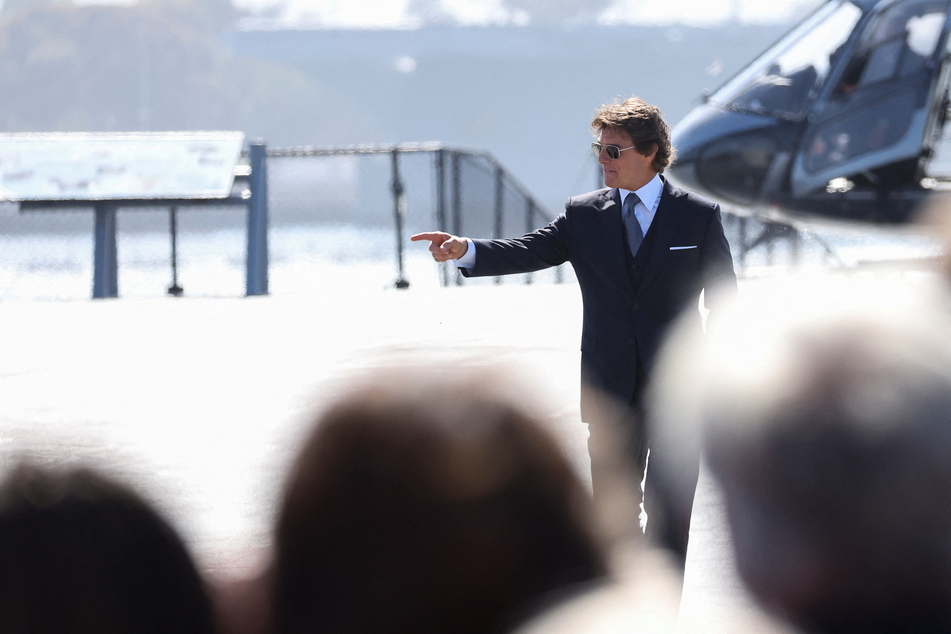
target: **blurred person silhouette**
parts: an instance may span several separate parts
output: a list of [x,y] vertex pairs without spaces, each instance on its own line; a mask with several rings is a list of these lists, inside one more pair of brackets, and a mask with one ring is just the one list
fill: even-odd
[[806,632],[951,632],[951,342],[946,291],[938,287],[887,278],[862,281],[806,280],[791,286],[776,284],[728,312],[719,330],[705,341],[680,330],[665,351],[651,398],[652,410],[670,424],[680,423],[683,433],[673,442],[702,442],[706,463],[722,489],[739,573],[751,593],[770,611]]
[[431,367],[384,368],[352,382],[348,390],[320,414],[289,475],[276,525],[272,604],[275,631],[284,634],[303,632],[395,634],[479,633],[502,632],[552,602],[605,581],[610,575],[608,550],[595,522],[591,499],[556,437],[546,430],[528,401],[524,383],[498,368],[478,370],[436,364]]
[[24,462],[9,472],[0,487],[0,632],[7,634],[87,633],[104,634],[202,634],[215,632],[212,606],[203,581],[181,538],[153,507],[128,486],[89,467],[60,469]]

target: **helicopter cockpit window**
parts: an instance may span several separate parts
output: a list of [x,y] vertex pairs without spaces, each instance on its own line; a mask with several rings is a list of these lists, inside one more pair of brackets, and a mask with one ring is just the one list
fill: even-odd
[[947,12],[947,2],[937,3],[933,0],[912,0],[895,4],[881,13],[874,21],[870,23],[836,87],[836,95],[844,97],[873,85],[910,75],[924,68],[936,51]]
[[752,112],[787,119],[802,119],[809,103],[828,76],[832,56],[847,40],[862,14],[857,6],[845,0],[833,1],[825,4],[813,15],[766,52],[755,62],[710,97],[712,103],[738,110]]
[[804,138],[803,166],[808,174],[824,174],[829,168],[858,169],[855,165],[871,165],[876,161],[915,160],[920,143],[906,144],[914,130],[915,113],[922,110],[923,90],[930,80],[926,70],[937,51],[948,10],[949,0],[904,0],[888,7],[865,27],[832,92],[826,119],[809,129]]

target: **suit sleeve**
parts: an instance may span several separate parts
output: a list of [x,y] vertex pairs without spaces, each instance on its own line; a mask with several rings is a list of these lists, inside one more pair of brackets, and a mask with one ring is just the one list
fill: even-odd
[[734,300],[738,293],[736,278],[731,250],[723,229],[720,209],[717,204],[714,211],[713,217],[707,228],[701,264],[704,292],[704,307],[709,310],[708,323],[716,320],[716,311]]
[[517,238],[509,239],[479,239],[473,240],[476,250],[476,267],[460,269],[465,277],[493,276],[532,272],[559,265],[567,261],[569,256],[566,235],[570,224],[564,213],[546,226]]

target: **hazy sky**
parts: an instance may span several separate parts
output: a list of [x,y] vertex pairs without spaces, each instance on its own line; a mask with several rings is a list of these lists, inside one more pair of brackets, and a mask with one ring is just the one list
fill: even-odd
[[[617,0],[616,6],[603,17],[607,21],[641,24],[660,24],[677,23],[695,25],[713,24],[733,19],[753,23],[785,22],[804,14],[822,4],[825,0]],[[406,7],[409,0],[234,0],[236,6],[254,11],[283,6],[286,17],[293,19],[310,19],[328,26],[358,26],[381,27],[407,25]],[[469,24],[483,24],[512,22],[514,18],[501,9],[499,0],[443,0],[443,5],[461,22]],[[137,0],[73,0],[78,4],[105,3],[128,4]]]
[[[620,0],[606,18],[613,21],[647,24],[659,24],[675,22],[693,24],[710,24],[735,18],[745,22],[775,22],[788,20],[822,4],[824,0],[775,0],[767,2],[760,0]],[[288,17],[312,17],[328,24],[344,26],[394,26],[406,22],[405,10],[408,0],[236,0],[237,5],[251,9],[282,5],[286,7]],[[510,19],[497,0],[443,0],[443,5],[464,22],[476,24],[506,21]]]

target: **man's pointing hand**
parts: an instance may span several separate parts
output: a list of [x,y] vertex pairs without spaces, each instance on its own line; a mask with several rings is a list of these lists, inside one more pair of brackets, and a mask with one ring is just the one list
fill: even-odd
[[466,254],[468,247],[468,243],[466,239],[443,232],[425,232],[411,236],[411,241],[430,241],[429,249],[434,259],[438,262],[443,262],[458,259]]

